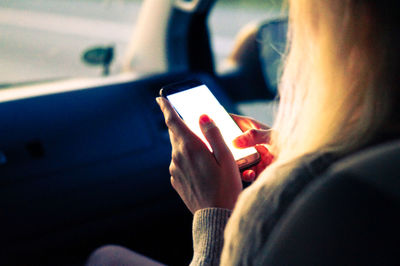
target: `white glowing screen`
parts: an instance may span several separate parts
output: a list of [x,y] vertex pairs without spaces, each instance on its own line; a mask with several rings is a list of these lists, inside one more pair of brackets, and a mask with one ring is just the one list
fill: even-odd
[[201,115],[206,114],[216,123],[221,132],[225,142],[233,154],[236,161],[240,159],[248,156],[257,152],[255,148],[238,149],[233,146],[232,141],[238,136],[242,134],[242,131],[214,96],[204,84],[184,91],[175,93],[167,96],[168,99],[180,115],[191,130],[207,145],[210,150],[212,150],[201,131],[199,124],[199,119]]

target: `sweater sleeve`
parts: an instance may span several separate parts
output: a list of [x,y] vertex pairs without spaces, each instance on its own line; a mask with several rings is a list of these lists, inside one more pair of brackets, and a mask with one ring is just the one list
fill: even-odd
[[190,265],[195,266],[199,265],[203,266],[208,265],[219,265],[220,257],[223,245],[223,241],[224,229],[231,214],[231,210],[216,208],[207,208],[196,211],[193,220],[193,241],[194,255]]

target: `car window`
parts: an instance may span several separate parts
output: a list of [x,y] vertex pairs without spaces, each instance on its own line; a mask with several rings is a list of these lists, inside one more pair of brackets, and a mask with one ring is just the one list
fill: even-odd
[[102,75],[104,67],[85,64],[82,60],[82,53],[90,47],[114,47],[114,59],[110,69],[111,74],[120,72],[122,68],[122,59],[134,27],[142,0],[42,0],[38,1],[22,0],[1,0],[0,8],[0,88],[19,83],[74,77],[89,77]]
[[[214,52],[214,59],[217,72],[224,69],[224,61],[230,54],[234,46],[236,37],[240,30],[248,24],[262,22],[277,18],[284,17],[287,12],[285,9],[284,0],[218,0],[210,15],[209,24],[212,45]],[[237,105],[238,110],[243,114],[252,117],[269,125],[273,123],[276,106],[276,101],[271,101],[257,100],[259,101],[242,102]],[[266,56],[263,50],[261,56]],[[270,75],[276,75],[275,72]]]
[[260,22],[281,16],[284,12],[282,5],[283,0],[218,0],[210,15],[209,25],[211,34],[213,48],[215,52],[213,57],[217,67],[221,65],[224,59],[229,55],[233,48],[236,36],[239,32],[246,24],[254,22]]

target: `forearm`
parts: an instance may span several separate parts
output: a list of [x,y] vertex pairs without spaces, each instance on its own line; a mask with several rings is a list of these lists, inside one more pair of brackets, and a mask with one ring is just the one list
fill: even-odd
[[227,209],[215,208],[205,208],[207,209],[202,209],[196,212],[193,219],[193,240],[194,254],[193,259],[190,265],[219,265],[220,257],[223,245],[224,229],[232,211]]

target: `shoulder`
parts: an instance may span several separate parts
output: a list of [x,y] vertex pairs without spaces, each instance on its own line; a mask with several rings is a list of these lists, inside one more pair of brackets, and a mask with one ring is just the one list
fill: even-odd
[[254,183],[242,193],[241,197],[247,198],[246,202],[259,201],[268,204],[274,203],[274,205],[281,204],[285,202],[291,202],[298,193],[313,180],[325,172],[333,162],[337,160],[337,157],[329,153],[312,153],[296,159],[288,163],[266,169]]
[[230,259],[234,260],[241,260],[244,258],[254,258],[256,252],[264,245],[268,238],[271,231],[282,215],[300,192],[314,179],[322,174],[335,161],[334,157],[328,154],[319,154],[315,153],[304,156],[287,164],[268,169],[259,177],[256,182],[243,191],[239,198],[225,231],[225,236],[226,244],[224,247],[224,257],[229,254]]

